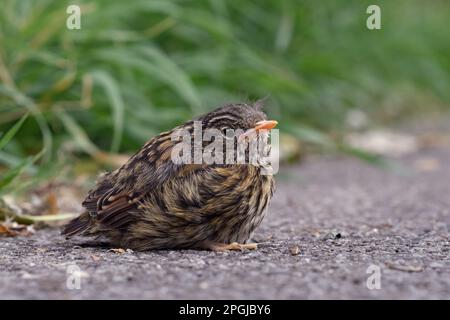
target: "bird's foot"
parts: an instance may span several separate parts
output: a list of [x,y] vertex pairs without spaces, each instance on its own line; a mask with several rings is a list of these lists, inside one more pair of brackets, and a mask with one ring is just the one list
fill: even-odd
[[116,254],[132,253],[133,253],[133,250],[129,249],[117,248],[111,248],[113,249],[109,249],[108,251],[118,253]]
[[219,243],[208,243],[206,247],[206,248],[211,250],[214,251],[219,251],[236,250],[240,250],[246,249],[253,250],[257,249],[257,243],[241,244],[234,242],[229,244]]

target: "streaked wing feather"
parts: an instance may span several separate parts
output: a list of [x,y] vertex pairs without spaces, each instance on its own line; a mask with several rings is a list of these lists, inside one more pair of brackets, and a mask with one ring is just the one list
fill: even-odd
[[137,212],[138,201],[161,184],[186,170],[180,171],[183,166],[173,163],[170,159],[172,149],[176,142],[171,141],[170,131],[160,135],[147,142],[141,150],[129,159],[127,163],[117,170],[109,174],[102,180],[97,185],[88,195],[84,201],[83,205],[91,216],[95,216],[101,225],[114,228],[122,228],[131,222],[137,216],[134,214],[130,214],[130,211]]

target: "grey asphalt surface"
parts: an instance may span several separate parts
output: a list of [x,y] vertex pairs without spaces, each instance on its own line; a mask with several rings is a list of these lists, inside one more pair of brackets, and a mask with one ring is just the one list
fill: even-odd
[[[356,160],[342,157],[311,157],[301,164],[285,168],[279,173],[276,193],[270,207],[269,213],[254,239],[261,243],[256,251],[228,252],[221,253],[189,250],[118,254],[79,238],[67,241],[54,229],[39,230],[32,237],[0,238],[0,298],[5,299],[191,299],[407,299],[450,299],[450,231],[450,148],[433,148],[418,151],[399,160],[410,170],[406,175],[387,172]],[[67,288],[67,267],[75,263],[80,268],[81,288],[71,290]],[[381,289],[369,290],[366,285],[369,265],[379,266],[381,273],[380,279]],[[431,161],[435,165],[417,169],[417,163]]]

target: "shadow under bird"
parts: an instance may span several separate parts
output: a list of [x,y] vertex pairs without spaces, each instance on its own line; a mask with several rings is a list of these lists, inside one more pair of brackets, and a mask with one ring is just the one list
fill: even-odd
[[192,249],[226,250],[255,249],[257,244],[247,243],[255,229],[261,224],[274,190],[274,180],[272,175],[262,174],[263,167],[260,163],[228,164],[189,164],[177,163],[171,159],[172,150],[178,142],[171,139],[175,130],[184,130],[190,134],[194,134],[194,120],[201,122],[202,129],[216,129],[225,134],[226,129],[242,129],[244,133],[236,139],[254,139],[260,132],[266,132],[276,126],[277,122],[268,120],[262,109],[262,101],[252,103],[228,104],[151,139],[121,167],[113,171],[100,175],[94,188],[90,191],[82,204],[85,210],[81,215],[71,221],[64,227],[62,234],[69,238],[76,235],[108,238],[113,246],[138,250],[194,248]]

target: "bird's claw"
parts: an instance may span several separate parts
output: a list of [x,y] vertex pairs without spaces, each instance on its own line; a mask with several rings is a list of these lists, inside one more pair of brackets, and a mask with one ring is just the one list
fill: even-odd
[[240,244],[236,242],[232,242],[234,243],[226,244],[220,244],[216,243],[210,244],[208,245],[208,249],[210,249],[214,251],[218,251],[237,250],[241,251],[245,249],[252,250],[258,249],[257,248],[257,244],[255,243],[244,244]]

